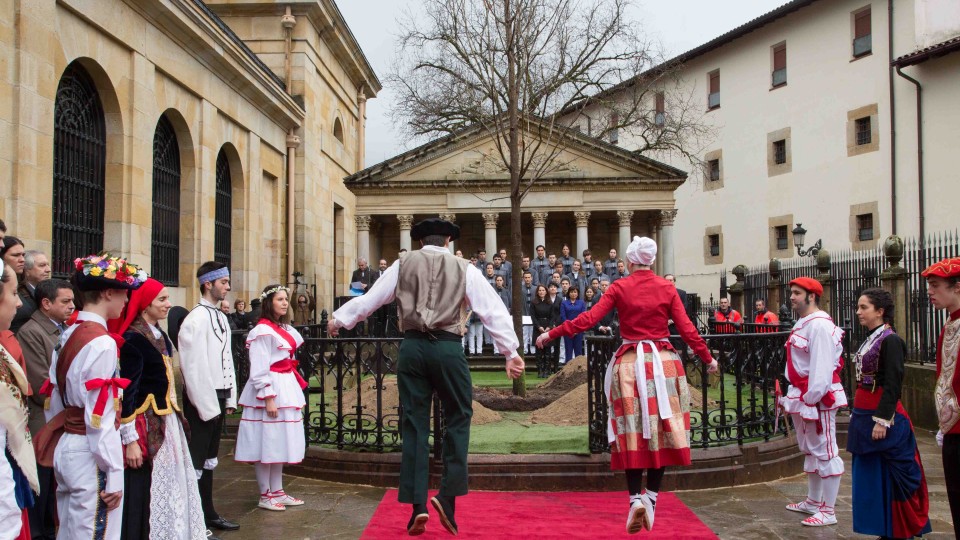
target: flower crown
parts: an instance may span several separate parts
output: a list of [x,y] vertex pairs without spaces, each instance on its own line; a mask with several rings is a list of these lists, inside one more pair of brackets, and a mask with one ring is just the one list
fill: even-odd
[[269,296],[276,293],[281,291],[285,291],[289,294],[289,288],[279,285],[261,293],[260,298],[261,302],[265,300]]
[[146,271],[122,258],[114,257],[104,251],[98,255],[90,255],[86,257],[75,259],[74,264],[76,271],[88,276],[103,278],[138,287],[149,278]]

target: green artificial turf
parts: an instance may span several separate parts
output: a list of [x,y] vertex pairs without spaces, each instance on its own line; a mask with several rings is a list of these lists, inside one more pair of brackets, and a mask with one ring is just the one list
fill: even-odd
[[[487,387],[501,389],[512,389],[513,385],[513,381],[507,377],[505,370],[501,371],[471,371],[471,377],[474,386]],[[533,388],[547,379],[538,378],[535,374],[527,373],[525,376],[526,385],[528,389]]]
[[501,412],[503,420],[493,423],[471,427],[469,452],[477,454],[525,454],[546,453],[569,454],[589,454],[587,426],[558,426],[547,424],[533,424],[529,422],[530,413],[516,412]]

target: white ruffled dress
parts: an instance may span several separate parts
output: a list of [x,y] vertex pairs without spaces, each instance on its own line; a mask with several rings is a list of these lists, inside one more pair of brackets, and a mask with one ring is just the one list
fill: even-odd
[[[304,393],[294,373],[277,373],[269,370],[273,364],[290,359],[293,352],[288,342],[267,325],[259,324],[248,333],[247,340],[250,364],[250,376],[237,403],[243,407],[234,460],[240,462],[274,464],[293,464],[302,462],[305,452],[305,438],[302,409],[305,405]],[[274,397],[278,412],[278,418],[270,418],[266,413],[264,400],[268,397]],[[290,333],[299,348],[304,341],[298,331],[291,326],[284,325],[283,329]]]

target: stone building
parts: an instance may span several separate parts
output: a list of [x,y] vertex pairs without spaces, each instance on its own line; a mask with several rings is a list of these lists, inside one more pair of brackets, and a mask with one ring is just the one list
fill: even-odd
[[[753,265],[797,255],[791,231],[800,222],[807,231],[807,246],[820,238],[828,251],[872,249],[890,233],[908,237],[956,229],[957,221],[950,206],[936,203],[960,198],[954,157],[960,113],[960,53],[960,4],[953,0],[793,0],[664,63],[677,67],[677,82],[659,88],[665,99],[650,93],[649,112],[661,122],[675,112],[672,102],[690,98],[717,136],[702,149],[704,168],[676,191],[676,268],[682,288],[705,295],[717,291],[719,272],[739,264]],[[639,148],[638,138],[628,130],[607,131],[607,112],[589,105],[568,120],[584,132],[611,140],[628,150]],[[690,164],[653,153],[651,157],[687,170]],[[630,87],[611,89],[611,96]]]
[[352,266],[354,243],[353,195],[343,187],[342,178],[361,168],[365,99],[375,97],[381,86],[332,0],[293,1],[109,0],[2,0],[0,8],[0,138],[0,217],[27,246],[51,253],[56,273],[67,274],[72,258],[102,248],[127,255],[172,288],[174,303],[191,306],[198,294],[194,274],[199,262],[215,258],[231,263],[235,297],[249,299],[270,282],[291,282],[294,271],[303,274],[303,281],[317,284],[321,303],[328,303]]
[[[673,240],[674,192],[687,179],[684,172],[592,137],[569,131],[565,136],[544,141],[543,155],[554,155],[552,171],[536,182],[522,202],[523,253],[533,256],[535,246],[541,244],[559,256],[563,243],[569,244],[573,255],[577,257],[589,247],[597,259],[607,259],[609,248],[617,248],[621,256],[633,234],[648,234],[660,239],[659,269],[673,272]],[[401,248],[411,249],[410,228],[417,220],[439,215],[459,223],[462,237],[450,249],[461,249],[466,256],[482,248],[488,253],[488,262],[498,248],[510,248],[510,225],[509,175],[488,133],[478,127],[433,141],[349,176],[344,183],[356,196],[356,215],[359,256],[394,258]]]

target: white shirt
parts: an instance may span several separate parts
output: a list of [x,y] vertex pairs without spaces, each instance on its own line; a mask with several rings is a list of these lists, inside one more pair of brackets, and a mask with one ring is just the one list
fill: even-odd
[[[520,356],[515,352],[519,345],[512,323],[512,318],[498,295],[478,269],[468,264],[466,268],[466,297],[473,312],[477,314],[491,335],[499,350],[509,359]],[[399,274],[399,259],[393,263],[364,295],[350,300],[333,313],[336,326],[352,329],[357,323],[366,318],[378,308],[394,300]],[[449,253],[448,248],[437,246],[424,246],[421,250]]]
[[229,394],[225,401],[225,408],[236,408],[237,398],[234,363],[232,354],[231,331],[227,317],[216,306],[202,298],[198,305],[185,318],[180,328],[177,345],[180,355],[180,364],[187,396],[203,421],[210,421],[221,413],[216,390],[229,390]]
[[819,310],[798,320],[795,325],[789,341],[792,363],[798,375],[808,379],[808,389],[801,399],[799,389],[791,386],[784,404],[788,411],[816,419],[818,404],[828,392],[833,392],[836,401],[831,408],[847,405],[841,383],[833,383],[833,375],[838,366],[842,352],[843,331],[834,324],[827,313]]
[[[91,340],[78,352],[66,375],[65,388],[56,387],[51,397],[51,411],[54,403],[60,405],[60,392],[65,392],[66,404],[83,408],[86,427],[86,436],[90,450],[99,469],[106,474],[106,492],[122,492],[124,483],[123,475],[124,461],[120,435],[115,426],[115,417],[121,412],[114,410],[112,393],[102,414],[99,428],[92,427],[91,418],[101,389],[86,390],[85,384],[88,380],[114,378],[119,376],[119,360],[116,342],[109,336],[105,335]],[[106,328],[106,321],[98,315],[87,311],[80,311],[76,320],[94,322]],[[56,381],[56,372],[58,360],[59,347],[53,354],[49,375],[51,382]],[[61,343],[65,343],[79,325],[74,324],[64,332]]]

